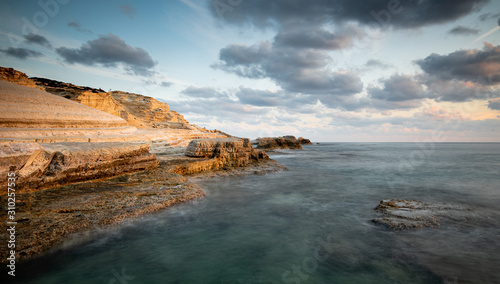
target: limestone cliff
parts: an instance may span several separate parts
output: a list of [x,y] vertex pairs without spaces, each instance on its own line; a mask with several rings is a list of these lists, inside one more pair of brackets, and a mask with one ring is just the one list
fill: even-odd
[[[44,189],[85,180],[118,175],[156,167],[158,163],[154,155],[149,153],[149,144],[142,143],[88,143],[95,139],[104,138],[121,140],[132,136],[138,129],[130,126],[121,118],[40,90],[0,80],[0,176],[6,177],[8,172],[14,172],[18,178],[16,184],[19,192]],[[41,140],[55,142],[68,139],[81,140],[86,143],[69,143],[51,144],[31,143]],[[2,178],[0,182],[0,195],[6,194],[6,179]]]
[[275,149],[303,149],[300,142],[293,136],[285,136],[281,137],[266,137],[257,139],[258,144],[257,145],[257,149],[266,149],[270,150]]
[[8,68],[0,67],[0,80],[2,80],[20,85],[27,86],[29,87],[42,89],[41,87],[37,86],[36,82],[28,78],[28,76],[24,73],[16,70],[12,68]]
[[174,111],[170,110],[168,104],[159,101],[153,98],[137,94],[118,91],[106,92],[101,89],[96,89],[88,87],[83,87],[43,78],[30,78],[35,82],[42,87],[48,92],[80,103],[100,110],[123,118],[132,126],[140,128],[165,128],[190,129],[189,123],[185,120],[183,116]]

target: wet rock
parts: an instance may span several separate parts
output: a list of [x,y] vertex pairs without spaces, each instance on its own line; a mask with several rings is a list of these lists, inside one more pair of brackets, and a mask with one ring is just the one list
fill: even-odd
[[427,203],[415,200],[390,199],[386,200],[382,200],[375,210],[383,214],[385,216],[371,220],[376,223],[385,225],[393,230],[419,229],[424,227],[439,228],[443,219],[458,221],[466,221],[469,209],[459,205],[440,203]]

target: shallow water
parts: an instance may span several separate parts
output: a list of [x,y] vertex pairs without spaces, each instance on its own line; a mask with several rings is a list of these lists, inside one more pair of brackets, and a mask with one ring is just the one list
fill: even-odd
[[[98,234],[92,241],[62,250],[33,261],[20,264],[18,281],[25,283],[500,283],[500,240],[500,216],[498,206],[500,199],[500,143],[451,143],[420,145],[412,143],[327,143],[307,146],[301,151],[284,151],[271,157],[288,167],[289,171],[261,176],[228,177],[199,183],[207,191],[207,197],[180,205]],[[440,228],[401,232],[392,232],[369,221],[378,216],[373,209],[381,199],[398,198],[457,203],[472,208],[471,219],[466,222],[443,224]]]

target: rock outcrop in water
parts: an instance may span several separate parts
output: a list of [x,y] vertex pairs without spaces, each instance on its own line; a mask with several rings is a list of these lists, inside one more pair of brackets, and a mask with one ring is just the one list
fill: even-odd
[[299,137],[298,140],[299,141],[301,145],[310,145],[314,144],[309,140],[311,139],[302,138],[304,137]]
[[452,219],[456,221],[466,221],[468,216],[469,209],[459,205],[440,203],[428,203],[412,200],[391,199],[389,200],[382,200],[375,210],[384,214],[385,216],[381,218],[376,218],[371,221],[376,223],[385,225],[394,230],[417,229],[428,227],[435,228],[440,227],[440,221],[443,219]]
[[186,175],[225,168],[244,167],[263,160],[270,160],[267,154],[263,151],[255,149],[251,146],[249,139],[233,138],[197,139],[191,141],[185,152],[185,156],[189,157],[180,165],[173,167],[172,172],[179,174]]
[[297,139],[293,136],[284,136],[282,137],[270,137],[258,138],[257,141],[257,149],[264,149],[268,150],[279,149],[303,149],[301,144],[298,139]]

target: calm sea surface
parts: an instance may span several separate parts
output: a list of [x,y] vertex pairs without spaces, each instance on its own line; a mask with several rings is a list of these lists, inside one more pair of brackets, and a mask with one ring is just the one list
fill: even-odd
[[[70,246],[75,240],[68,241],[68,248],[31,262],[19,264],[17,281],[24,283],[296,283],[500,283],[500,143],[453,143],[431,144],[399,143],[325,143],[306,147],[301,151],[284,151],[271,156],[290,170],[263,176],[230,177],[205,181],[199,184],[207,193],[207,197],[180,205],[98,234],[90,241],[83,244]],[[446,202],[471,207],[471,222],[442,223],[441,228],[399,232],[390,231],[369,221],[379,215],[373,209],[383,198],[413,199],[430,202]]]

